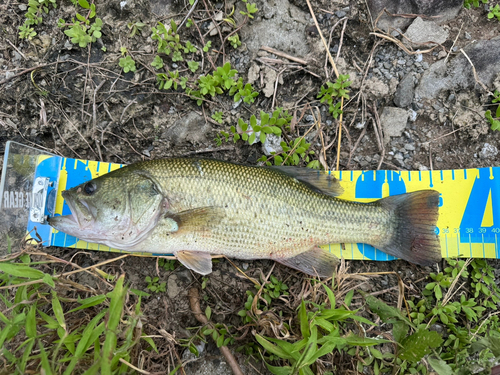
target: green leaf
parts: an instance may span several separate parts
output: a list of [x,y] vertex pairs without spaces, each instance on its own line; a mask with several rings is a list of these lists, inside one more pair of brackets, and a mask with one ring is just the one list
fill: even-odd
[[446,362],[439,358],[434,357],[430,357],[426,359],[428,362],[437,373],[439,375],[452,375],[455,373],[452,369]]
[[78,0],[79,5],[83,8],[86,9],[90,9],[90,6],[87,0]]
[[63,309],[58,298],[56,293],[54,291],[52,294],[52,308],[57,321],[60,327],[61,327],[65,330],[66,330],[66,326],[65,321]]
[[205,314],[208,320],[210,320],[212,311],[211,312],[211,307],[207,305],[205,312]]
[[393,307],[388,305],[384,302],[376,297],[372,296],[360,291],[360,292],[364,297],[366,302],[370,308],[372,312],[376,313],[381,319],[385,322],[391,318],[397,318],[405,322],[411,327],[415,326],[410,322],[408,318],[403,315],[399,310]]
[[27,278],[36,280],[43,279],[45,274],[41,271],[37,270],[25,265],[14,263],[0,263],[0,271],[1,271],[12,276],[19,277]]
[[[354,294],[354,290],[350,290],[346,295],[344,302],[349,308],[350,305]],[[298,153],[302,153],[305,151],[301,152],[297,151]]]
[[26,316],[25,329],[26,335],[27,337],[32,339],[36,338],[37,334],[36,327],[36,315],[35,317],[36,310],[36,302],[32,305],[31,305],[29,310]]
[[410,362],[416,362],[420,361],[423,357],[431,352],[431,348],[437,348],[442,344],[443,340],[441,336],[437,332],[424,329],[419,329],[417,332],[402,340],[401,344],[403,348],[399,353],[398,357],[403,360],[406,360]]
[[256,339],[263,348],[267,351],[283,359],[294,359],[291,355],[281,348],[280,347],[273,344],[258,334],[254,336],[256,337]]
[[256,137],[256,133],[254,131],[250,136],[248,142],[251,146],[255,141]]
[[300,327],[302,335],[306,340],[310,337],[310,333],[309,322],[307,317],[307,313],[305,303],[303,299],[299,308],[299,313]]
[[409,326],[403,321],[397,321],[393,323],[393,335],[394,339],[397,343],[401,343],[401,342],[407,335],[409,330]]

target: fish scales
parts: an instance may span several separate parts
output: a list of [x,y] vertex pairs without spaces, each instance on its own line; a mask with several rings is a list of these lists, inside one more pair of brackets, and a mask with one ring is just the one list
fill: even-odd
[[439,193],[430,189],[386,198],[366,204],[341,200],[333,196],[339,194],[338,185],[327,174],[303,168],[287,167],[253,167],[215,160],[192,158],[169,159],[146,161],[127,166],[68,190],[62,193],[71,210],[71,215],[51,217],[49,222],[54,228],[87,241],[100,243],[125,251],[139,251],[161,254],[173,253],[185,266],[203,274],[211,273],[212,266],[210,254],[219,254],[242,259],[272,259],[312,275],[331,276],[339,260],[317,246],[330,243],[367,243],[395,256],[423,265],[430,264],[441,259],[440,246],[434,231],[438,215]]
[[182,159],[174,159],[155,164],[137,165],[137,168],[144,168],[158,181],[165,195],[169,197],[170,210],[177,212],[206,207],[222,207],[225,214],[221,221],[210,223],[210,235],[196,232],[174,238],[159,225],[155,230],[145,247],[153,246],[155,251],[161,251],[167,241],[175,242],[174,248],[189,250],[203,250],[235,257],[249,259],[256,256],[261,257],[278,258],[298,254],[318,243],[324,244],[338,242],[371,242],[378,237],[386,235],[392,225],[389,213],[378,205],[363,205],[341,200],[313,191],[307,186],[296,179],[269,168],[249,167],[212,160]]

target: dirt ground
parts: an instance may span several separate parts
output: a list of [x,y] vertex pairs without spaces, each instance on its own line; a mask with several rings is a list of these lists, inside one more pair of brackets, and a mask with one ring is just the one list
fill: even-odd
[[[236,103],[227,95],[218,95],[200,106],[180,90],[159,90],[151,63],[156,54],[156,43],[151,38],[151,30],[158,20],[168,24],[172,18],[179,25],[191,8],[187,1],[161,0],[95,1],[97,16],[103,20],[102,38],[84,48],[74,45],[57,25],[57,19],[71,20],[76,7],[66,0],[43,16],[43,22],[35,27],[37,34],[31,41],[19,39],[18,27],[24,23],[26,2],[7,0],[0,5],[0,154],[4,151],[6,140],[12,140],[68,157],[129,164],[133,162],[166,157],[196,155],[254,165],[263,154],[260,144],[224,142],[217,146],[218,134],[236,123],[239,117],[249,118],[251,114],[283,107],[298,118],[295,132],[302,134],[312,125],[311,110],[301,111],[307,105],[320,108],[324,141],[316,130],[307,138],[317,155],[327,146],[325,165],[333,169],[336,163],[338,122],[316,98],[322,84],[333,75],[318,33],[305,1],[256,2],[259,9],[254,19],[247,20],[238,12],[244,9],[244,3],[235,1],[217,2],[200,1],[191,15],[199,27],[179,28],[181,40],[190,40],[199,50],[191,57],[201,65],[195,76],[214,70],[201,49],[208,40],[212,41],[211,61],[218,67],[228,60],[245,81],[252,77],[259,95],[253,104]],[[396,44],[371,36],[372,26],[364,1],[338,1],[312,0],[312,7],[334,57],[340,49],[339,71],[354,78],[350,101],[345,102],[344,129],[339,160],[341,170],[376,169],[379,165],[381,150],[369,119],[386,106],[392,106],[397,85],[409,71],[419,76],[439,58],[437,50],[424,54],[418,66]],[[490,131],[484,116],[484,96],[479,88],[468,93],[450,91],[441,93],[438,101],[411,106],[418,118],[407,125],[401,136],[390,138],[381,168],[402,170],[472,168],[499,165],[500,153],[482,158],[481,153],[487,143],[499,147],[499,133]],[[227,260],[216,261],[213,273],[204,278],[177,264],[174,271],[159,269],[155,258],[129,257],[103,267],[109,274],[125,273],[131,288],[146,290],[145,276],[156,276],[167,283],[167,291],[144,299],[144,326],[150,334],[162,335],[165,331],[177,340],[190,338],[194,332],[187,328],[199,326],[189,307],[187,291],[193,285],[201,290],[202,310],[211,305],[215,321],[238,328],[234,331],[239,338],[235,347],[246,342],[253,332],[266,332],[267,327],[243,327],[237,312],[242,309],[252,284]],[[488,21],[480,9],[462,10],[457,18],[446,25],[451,35],[443,46],[448,51],[454,43],[460,49],[472,41],[499,36],[499,26]],[[290,297],[283,300],[276,309],[283,312],[282,320],[289,319],[300,302],[298,298],[307,276],[269,261],[237,261],[233,263],[257,279],[274,268],[273,274],[290,287]],[[352,261],[347,263],[352,272],[396,271],[411,289],[408,293],[418,295],[427,274],[437,268],[415,266],[402,261],[384,262]],[[209,339],[200,359],[191,358],[187,348],[177,347],[178,354],[183,360],[194,359],[186,367],[187,374],[230,373],[214,343]],[[226,42],[223,51],[219,41],[234,29],[219,20],[220,29],[210,35],[211,21],[219,12],[229,15],[234,5],[235,25],[243,25],[240,32],[242,45],[235,50]],[[85,267],[114,257],[104,253],[53,248],[45,251]],[[361,288],[371,292],[387,291],[382,295],[388,303],[397,300],[397,278],[388,275],[370,279]],[[150,359],[148,372],[167,373],[173,369],[172,352],[161,351]],[[242,354],[235,354],[246,373],[267,373],[261,361],[250,361]],[[124,73],[118,64],[123,46],[136,62],[137,71]],[[302,64],[259,49],[255,44],[267,42],[268,46],[308,61]],[[95,289],[106,289],[99,279],[82,273],[75,276],[75,281]],[[193,78],[184,61],[175,63],[165,58],[171,70],[176,68]],[[393,67],[391,79],[374,71],[379,63]],[[132,38],[127,24],[142,21],[146,25]],[[224,112],[224,121],[221,125],[210,117],[216,111]],[[290,37],[274,41],[274,26]],[[169,339],[155,339],[159,348],[166,347]],[[407,59],[399,71],[397,60]]]

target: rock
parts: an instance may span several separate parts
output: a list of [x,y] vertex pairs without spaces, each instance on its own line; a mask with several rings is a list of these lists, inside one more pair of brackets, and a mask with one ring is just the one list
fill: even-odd
[[272,97],[274,93],[276,80],[278,77],[278,73],[273,69],[267,66],[264,68],[265,78],[265,86],[262,91],[266,97]]
[[[413,19],[402,17],[398,17],[397,14],[420,14],[428,16],[438,16],[439,22],[443,23],[456,17],[464,4],[462,0],[452,0],[448,1],[440,0],[367,0],[367,4],[370,11],[371,18],[373,23],[379,18],[376,26],[386,31],[399,28],[403,29],[411,23]],[[388,13],[384,12],[384,8]]]
[[412,73],[408,73],[400,82],[396,90],[394,97],[394,104],[397,106],[402,108],[407,107],[411,104],[414,96],[414,78]]
[[262,46],[268,46],[288,53],[298,57],[303,57],[308,54],[310,50],[305,37],[305,29],[308,24],[309,14],[303,11],[294,5],[290,4],[289,0],[271,0],[262,2],[262,9],[259,10],[259,14],[263,14],[262,21],[252,21],[241,30],[241,39],[251,53],[256,54]]
[[282,140],[282,138],[274,134],[267,134],[266,139],[263,145],[262,144],[262,149],[263,153],[267,156],[270,156],[273,151],[277,154],[281,153],[283,150],[280,144]]
[[247,76],[248,83],[253,84],[259,79],[260,66],[258,64],[254,63],[253,62],[248,71],[248,78]]
[[179,295],[179,293],[184,289],[180,287],[179,287],[177,283],[178,278],[176,274],[173,274],[168,278],[167,283],[167,294],[170,299],[173,299]]
[[431,47],[437,44],[443,44],[447,40],[449,33],[433,21],[425,21],[418,16],[409,27],[404,35],[403,43],[415,47]]
[[411,144],[405,144],[404,148],[409,151],[413,151],[415,150],[415,146]]
[[387,96],[389,93],[389,86],[384,82],[380,79],[376,77],[371,77],[365,81],[365,87],[364,89],[366,94],[370,97],[380,98],[383,97]]
[[483,159],[491,158],[495,157],[498,153],[498,148],[488,143],[485,143],[482,149],[479,154],[479,156]]
[[401,136],[406,126],[408,118],[408,111],[404,109],[393,107],[385,107],[382,112],[380,119],[381,125],[383,129],[384,137],[384,143],[386,144],[390,142],[390,137],[397,137]]
[[[472,67],[467,59],[462,53],[454,57],[447,65],[445,59],[438,61],[430,66],[429,70],[424,72],[418,85],[415,91],[416,98],[421,99],[433,99],[443,90],[449,91],[468,90],[473,89],[477,84],[474,77]],[[474,65],[478,77],[481,82],[488,86],[492,85],[500,69],[500,36],[490,40],[483,40],[469,45],[464,50]]]
[[208,134],[212,131],[211,126],[205,122],[204,118],[195,112],[189,112],[188,114],[182,117],[174,123],[175,124],[161,134],[161,138],[165,140],[168,145],[179,144],[189,142],[195,144],[205,143]]

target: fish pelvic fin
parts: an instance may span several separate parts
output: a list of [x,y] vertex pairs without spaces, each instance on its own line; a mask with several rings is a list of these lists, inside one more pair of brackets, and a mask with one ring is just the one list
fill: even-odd
[[210,254],[208,253],[196,251],[179,251],[175,253],[176,258],[187,268],[192,270],[202,275],[206,275],[212,273],[212,259]]
[[339,259],[333,254],[316,246],[309,250],[290,258],[274,258],[274,260],[282,264],[300,271],[312,276],[327,277],[332,277],[335,273],[336,268],[339,263]]
[[389,254],[394,256],[422,266],[434,264],[442,259],[440,243],[435,232],[436,225],[439,214],[438,208],[439,200],[439,192],[434,190],[422,190],[410,193],[388,197],[380,200],[380,205],[391,211],[391,215],[395,220],[395,229],[391,237],[387,239],[383,239],[380,244],[372,244],[376,247]]

